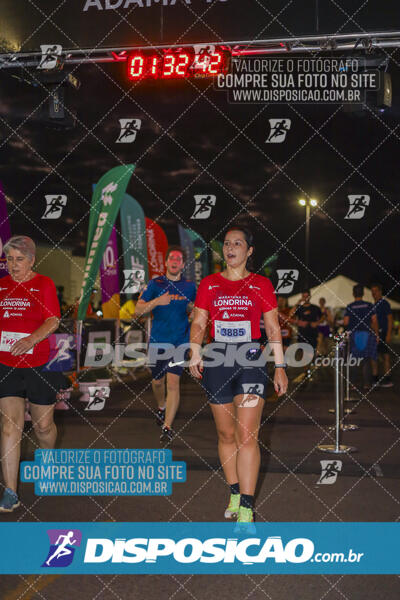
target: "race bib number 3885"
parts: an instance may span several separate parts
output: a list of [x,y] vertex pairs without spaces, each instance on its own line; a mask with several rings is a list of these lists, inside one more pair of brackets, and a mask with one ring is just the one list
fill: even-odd
[[215,323],[215,341],[220,342],[228,342],[234,343],[251,341],[251,325],[250,321],[242,321],[228,322],[216,320]]

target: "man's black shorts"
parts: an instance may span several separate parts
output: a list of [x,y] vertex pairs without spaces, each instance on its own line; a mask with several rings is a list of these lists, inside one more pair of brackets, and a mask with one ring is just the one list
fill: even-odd
[[[148,350],[148,354],[150,361],[150,367],[153,379],[158,380],[165,376],[168,373],[172,373],[177,375],[180,377],[183,373],[185,362],[187,363],[189,356],[189,342],[181,342],[183,343],[174,347],[169,344],[157,343],[150,343]],[[164,358],[164,352],[168,352],[169,358]],[[165,346],[171,346],[170,348],[166,348]],[[157,361],[153,362],[156,357]]]
[[56,393],[65,386],[65,378],[63,373],[43,371],[45,365],[29,368],[17,368],[4,365],[0,363],[0,398],[5,397],[14,396],[28,399],[32,404],[46,405],[50,405],[56,402]]
[[316,349],[318,342],[318,332],[316,329],[312,330],[308,329],[303,329],[299,328],[297,342],[311,345],[314,350]]
[[184,368],[182,364],[176,364],[173,358],[166,360],[158,360],[154,365],[150,366],[153,380],[158,380],[165,376],[167,373],[171,373],[175,374],[180,377],[182,375]]

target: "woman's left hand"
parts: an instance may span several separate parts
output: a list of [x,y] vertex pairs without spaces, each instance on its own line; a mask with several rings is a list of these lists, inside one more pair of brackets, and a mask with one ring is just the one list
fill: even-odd
[[288,385],[288,381],[286,373],[284,368],[276,368],[275,370],[274,381],[274,386],[276,393],[277,391],[278,396],[280,396],[284,395],[287,391]]
[[24,354],[26,354],[35,344],[33,337],[29,335],[29,336],[22,338],[15,343],[11,348],[10,353],[14,356],[18,356]]

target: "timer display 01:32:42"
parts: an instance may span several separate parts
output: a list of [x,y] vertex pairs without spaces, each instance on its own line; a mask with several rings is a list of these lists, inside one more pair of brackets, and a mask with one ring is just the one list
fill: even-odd
[[230,55],[227,51],[219,50],[197,54],[183,50],[178,51],[168,51],[162,54],[158,53],[149,53],[137,52],[129,54],[127,61],[127,75],[130,80],[155,79],[170,79],[194,77],[214,77],[221,73],[226,73],[229,68],[229,63]]

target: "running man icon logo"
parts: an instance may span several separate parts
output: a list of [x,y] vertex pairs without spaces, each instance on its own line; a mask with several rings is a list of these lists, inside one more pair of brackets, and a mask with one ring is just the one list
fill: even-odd
[[53,69],[57,66],[59,58],[62,52],[62,46],[57,44],[53,45],[40,45],[42,56],[39,64],[36,69],[45,70],[49,70]]
[[49,370],[50,366],[55,363],[60,362],[67,360],[70,360],[71,356],[70,352],[74,347],[74,336],[70,335],[70,336],[60,338],[57,342],[56,347],[57,352],[53,358],[47,364],[47,370]]
[[81,545],[82,538],[82,534],[80,530],[68,530],[52,529],[47,531],[50,543],[49,551],[45,561],[41,566],[44,567],[54,567],[56,568],[69,566],[72,562],[74,557],[75,549]]
[[244,396],[242,402],[237,406],[242,407],[246,407],[248,408],[257,406],[260,395],[262,398],[264,391],[264,385],[259,383],[242,384],[244,392]]
[[46,203],[46,207],[44,212],[41,218],[44,219],[59,219],[62,213],[63,209],[67,203],[67,195],[46,195],[45,197]]
[[283,294],[288,294],[292,292],[295,283],[299,277],[299,271],[294,269],[278,269],[277,272],[279,280],[275,290],[276,293]]
[[101,197],[102,203],[103,201],[104,206],[111,205],[113,200],[112,194],[117,190],[118,186],[118,184],[113,182],[110,182],[109,184],[102,189]]
[[291,119],[269,119],[270,128],[270,132],[268,137],[265,143],[281,143],[285,140],[287,133],[290,129],[291,125]]
[[364,217],[366,208],[370,203],[370,195],[348,195],[349,203],[349,208],[347,213],[344,219],[360,219]]
[[120,133],[115,143],[132,143],[136,139],[137,133],[141,127],[141,119],[131,119],[124,118],[119,120],[120,126]]
[[338,460],[320,460],[321,468],[321,475],[316,485],[325,484],[329,484],[327,485],[333,484],[336,482],[338,474],[342,469],[342,461]]
[[84,411],[100,411],[104,408],[106,400],[110,397],[110,388],[107,386],[98,386],[94,385],[88,387],[89,393],[89,401]]
[[124,283],[120,293],[132,293],[134,294],[139,292],[144,281],[145,277],[145,273],[143,269],[123,269],[124,277]]
[[194,48],[195,55],[192,66],[189,68],[194,71],[201,71],[205,72],[205,71],[209,64],[211,55],[215,52],[215,45],[196,44],[192,47]]
[[193,213],[190,219],[206,219],[210,217],[211,211],[213,207],[216,203],[216,195],[194,195],[195,204],[195,208]]

